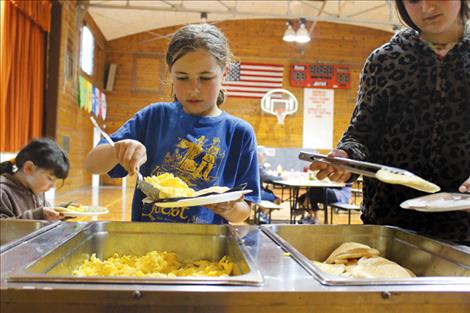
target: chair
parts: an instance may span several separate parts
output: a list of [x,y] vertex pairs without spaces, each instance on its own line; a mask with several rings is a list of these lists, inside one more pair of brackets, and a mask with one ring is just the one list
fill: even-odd
[[360,203],[359,199],[362,199],[362,189],[357,188],[353,188],[351,191],[352,195],[352,203],[357,204],[358,204],[359,201]]
[[259,224],[259,214],[263,209],[268,212],[268,223],[271,224],[271,219],[272,211],[275,210],[280,210],[281,206],[273,202],[265,200],[261,200],[260,202],[254,205],[255,210],[254,211],[254,224]]
[[333,224],[333,217],[335,209],[338,210],[348,211],[348,224],[351,224],[351,211],[359,211],[361,210],[360,207],[354,204],[344,203],[340,202],[330,203],[330,224]]
[[363,179],[361,175],[355,182],[354,180],[352,191],[351,189],[353,200],[352,204],[353,203],[356,204],[356,205],[362,201],[363,193]]

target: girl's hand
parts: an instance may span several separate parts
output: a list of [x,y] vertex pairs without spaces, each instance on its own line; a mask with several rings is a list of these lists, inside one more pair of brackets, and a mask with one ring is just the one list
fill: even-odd
[[464,193],[470,193],[470,175],[469,177],[466,181],[465,180],[459,188],[459,192]]
[[204,206],[212,210],[217,214],[221,216],[228,221],[232,223],[238,223],[242,222],[248,218],[250,214],[251,209],[249,204],[245,201],[243,196],[237,200],[220,203],[209,205]]
[[238,202],[244,201],[244,197],[243,196],[236,200],[218,203],[214,204],[204,205],[206,207],[210,209],[216,213],[217,214],[223,216],[227,213],[231,211]]
[[63,214],[56,211],[52,208],[44,207],[43,210],[44,219],[49,220],[60,220],[64,219],[64,215]]
[[119,163],[128,171],[129,175],[134,175],[143,163],[144,164],[147,160],[146,149],[144,145],[138,141],[130,139],[126,139],[115,143],[114,148],[116,157]]
[[[334,166],[323,162],[315,161],[310,164],[310,170],[319,172],[315,176],[320,180],[328,177],[332,181],[341,182],[345,182],[351,177],[351,173],[338,166]],[[336,157],[349,158],[348,154],[344,150],[334,149],[327,154],[331,157]]]

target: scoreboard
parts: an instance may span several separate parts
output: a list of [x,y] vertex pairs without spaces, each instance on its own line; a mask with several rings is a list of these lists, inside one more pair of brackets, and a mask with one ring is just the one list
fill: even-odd
[[346,65],[318,64],[307,64],[291,64],[290,71],[290,85],[294,87],[312,87],[317,88],[340,89],[350,89],[350,67]]

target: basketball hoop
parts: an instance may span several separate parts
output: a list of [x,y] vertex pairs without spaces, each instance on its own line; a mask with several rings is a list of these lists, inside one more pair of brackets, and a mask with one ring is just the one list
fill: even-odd
[[283,89],[273,89],[264,95],[261,100],[261,108],[264,112],[277,116],[278,124],[283,125],[286,116],[291,115],[297,112],[298,106],[298,102],[296,98],[290,91]]

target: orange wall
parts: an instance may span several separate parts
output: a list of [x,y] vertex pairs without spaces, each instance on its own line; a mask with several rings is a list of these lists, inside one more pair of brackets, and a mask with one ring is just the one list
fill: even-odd
[[[276,147],[302,147],[303,113],[303,89],[289,86],[289,65],[293,63],[314,63],[347,64],[351,66],[352,87],[348,90],[335,90],[334,142],[337,142],[348,124],[354,106],[359,75],[365,60],[370,52],[390,39],[391,34],[387,32],[361,27],[331,23],[318,23],[313,34],[313,40],[302,49],[294,44],[282,42],[282,36],[285,30],[285,20],[240,20],[223,22],[217,24],[225,33],[228,38],[235,56],[242,61],[280,64],[284,65],[284,88],[294,93],[300,104],[298,112],[286,118],[285,125],[278,125],[275,116],[261,113],[260,101],[256,99],[228,98],[221,108],[248,121],[254,128],[260,145]],[[169,101],[170,90],[168,82],[158,91],[152,93],[132,90],[137,85],[151,85],[150,79],[155,86],[160,82],[158,69],[165,70],[164,55],[169,39],[158,39],[147,33],[141,33],[108,42],[106,54],[108,63],[116,63],[118,67],[114,91],[108,93],[109,117],[107,123],[110,129],[116,129],[137,111],[153,101]],[[151,31],[163,35],[174,33],[175,27]],[[153,63],[144,67],[146,60]],[[143,57],[135,54],[148,53]],[[140,63],[135,63],[136,57]]]

